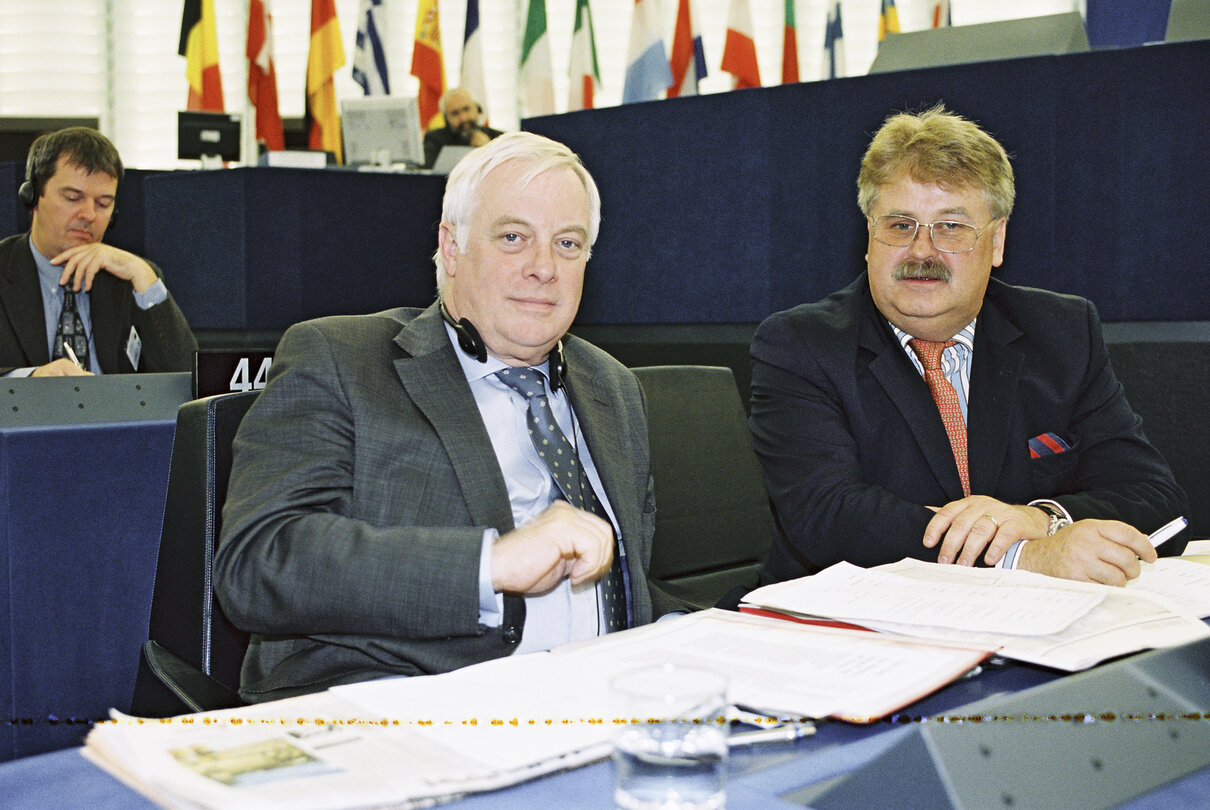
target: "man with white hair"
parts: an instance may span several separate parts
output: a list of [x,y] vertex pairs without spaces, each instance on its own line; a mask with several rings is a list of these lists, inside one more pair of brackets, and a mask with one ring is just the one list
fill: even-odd
[[585,267],[601,216],[596,184],[575,155],[563,145],[530,133],[509,133],[462,160],[448,179],[436,256],[439,300],[425,310],[399,308],[372,315],[322,318],[290,327],[279,345],[268,384],[240,427],[215,568],[215,588],[230,619],[253,634],[242,673],[241,696],[250,701],[266,700],[381,676],[435,673],[650,622],[653,612],[646,576],[655,521],[644,400],[634,375],[602,350],[566,334],[580,303]]

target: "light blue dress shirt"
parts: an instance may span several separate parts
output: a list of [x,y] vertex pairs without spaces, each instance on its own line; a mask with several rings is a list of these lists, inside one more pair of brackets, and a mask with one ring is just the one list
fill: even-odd
[[[455,334],[447,323],[446,329],[483,419],[505,479],[516,527],[542,514],[559,496],[550,472],[535,450],[529,434],[527,402],[494,375],[507,364],[491,356],[482,364],[458,348]],[[559,644],[604,634],[606,625],[596,582],[574,587],[566,579],[546,594],[526,597],[526,616],[523,636],[516,652],[523,653],[550,649]],[[605,494],[596,468],[564,389],[551,393],[547,362],[538,367],[546,376],[547,398],[561,430],[575,444],[582,466],[618,535],[617,520]],[[490,627],[501,626],[503,615],[503,596],[493,592],[490,562],[491,548],[498,535],[494,528],[485,531],[480,561],[480,623]]]

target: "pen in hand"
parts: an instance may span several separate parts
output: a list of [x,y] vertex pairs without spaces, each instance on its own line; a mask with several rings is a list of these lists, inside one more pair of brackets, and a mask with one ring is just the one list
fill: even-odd
[[1148,540],[1153,548],[1157,548],[1165,542],[1170,539],[1181,531],[1187,526],[1188,522],[1186,518],[1182,516],[1171,521],[1148,536]]
[[68,342],[64,341],[62,344],[69,358],[75,366],[83,371],[83,367],[77,357],[73,350]]

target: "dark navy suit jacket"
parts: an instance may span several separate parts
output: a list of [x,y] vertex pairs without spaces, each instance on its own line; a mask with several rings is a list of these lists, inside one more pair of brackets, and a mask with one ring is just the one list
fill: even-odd
[[[910,557],[935,561],[937,552],[920,543],[934,507],[964,497],[944,426],[927,386],[874,305],[865,273],[852,284],[823,300],[775,314],[761,324],[752,340],[752,406],[750,424],[777,519],[777,536],[763,575],[764,582],[804,576],[843,559],[867,567]],[[968,412],[968,448],[971,491],[1018,505],[1037,498],[1055,498],[1076,518],[1118,519],[1148,533],[1189,510],[1187,500],[1158,451],[1148,442],[1112,371],[1095,307],[1086,299],[1005,284],[992,278],[977,320]],[[1066,452],[1031,459],[1028,440],[1050,431],[1071,446]],[[1180,554],[1186,534],[1161,549],[1168,554]]]

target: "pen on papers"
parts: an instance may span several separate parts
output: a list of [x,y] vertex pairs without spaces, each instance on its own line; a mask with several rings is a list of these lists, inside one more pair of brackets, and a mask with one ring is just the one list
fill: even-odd
[[811,723],[804,723],[800,722],[781,725],[771,728],[731,734],[728,738],[728,746],[732,748],[775,742],[791,742],[815,733],[815,726]]
[[64,341],[62,345],[71,361],[79,368],[83,368],[73,350],[68,342]]
[[1165,542],[1170,539],[1181,531],[1186,527],[1188,522],[1186,518],[1181,516],[1168,523],[1148,536],[1148,540],[1153,548],[1157,548]]

